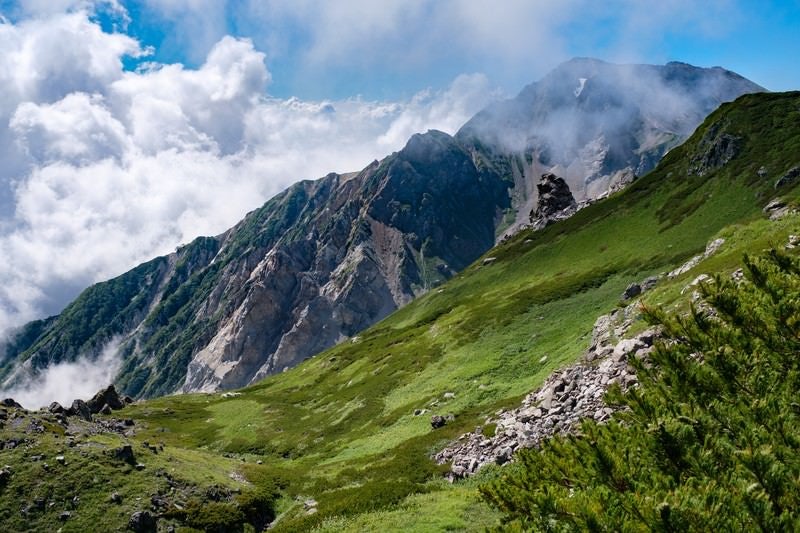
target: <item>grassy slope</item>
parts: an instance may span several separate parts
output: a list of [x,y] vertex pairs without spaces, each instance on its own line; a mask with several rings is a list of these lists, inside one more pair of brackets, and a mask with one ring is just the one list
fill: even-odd
[[[646,297],[651,302],[671,305],[679,300],[681,288],[700,272],[733,270],[744,251],[757,250],[800,230],[796,216],[776,223],[764,220],[760,208],[777,193],[797,200],[795,191],[773,191],[772,184],[800,155],[800,94],[747,96],[715,113],[688,143],[668,154],[658,169],[615,197],[585,209],[571,219],[534,234],[525,232],[489,253],[497,261],[483,267],[479,261],[449,283],[412,303],[371,329],[289,371],[225,399],[219,394],[167,397],[126,408],[126,415],[135,418],[140,432],[133,440],[164,441],[166,454],[193,454],[221,473],[230,468],[224,453],[242,461],[237,469],[256,485],[278,482],[285,490],[275,531],[296,531],[317,527],[327,531],[376,529],[443,530],[476,530],[494,522],[494,514],[477,499],[476,480],[451,486],[442,482],[428,455],[462,432],[471,430],[497,409],[513,405],[557,367],[575,360],[587,345],[594,319],[618,304],[619,295],[628,283],[670,269],[699,251],[718,234],[729,238],[724,250],[677,280],[662,283]],[[741,154],[726,166],[701,178],[686,175],[691,158],[709,124],[723,119],[729,133],[745,137]],[[429,423],[431,413],[454,413],[456,421],[432,432]],[[299,499],[315,497],[320,512],[307,516]],[[759,181],[756,170],[765,164],[769,178]],[[108,524],[118,525],[117,515],[107,514]],[[430,410],[424,417],[412,414],[421,407]],[[454,399],[444,400],[444,392],[455,392]],[[79,512],[70,523],[82,524]]]

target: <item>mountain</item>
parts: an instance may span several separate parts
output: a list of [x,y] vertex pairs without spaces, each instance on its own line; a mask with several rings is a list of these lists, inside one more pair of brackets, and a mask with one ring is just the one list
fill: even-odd
[[[700,307],[694,300],[700,283],[739,276],[743,254],[755,255],[774,245],[797,257],[800,229],[800,92],[746,95],[712,113],[686,142],[667,153],[655,170],[626,188],[540,230],[526,229],[492,249],[460,273],[356,336],[282,373],[238,391],[179,395],[138,402],[90,421],[47,411],[24,411],[7,402],[0,410],[1,465],[0,472],[0,519],[8,531],[118,529],[142,523],[144,512],[162,529],[188,527],[203,530],[257,530],[272,520],[271,531],[483,531],[499,524],[500,514],[481,500],[479,487],[520,469],[489,465],[470,478],[449,483],[442,478],[451,465],[438,465],[430,458],[454,443],[522,439],[540,408],[557,432],[562,431],[570,407],[599,392],[581,387],[566,370],[548,380],[555,370],[570,368],[593,346],[595,325],[605,324],[605,340],[623,347],[645,332],[639,304],[683,314]],[[542,384],[552,384],[550,405],[519,405]],[[614,348],[611,354],[593,350],[592,369],[624,362]],[[685,499],[678,490],[672,495],[686,508],[716,508],[716,499]],[[714,468],[719,448],[704,456],[711,474],[727,475],[730,470]],[[509,428],[498,423],[519,408],[528,416]],[[662,498],[643,502],[648,513],[663,512]],[[624,322],[623,329],[598,319],[611,313]],[[782,292],[762,297],[778,306],[788,297]],[[702,439],[692,430],[693,414],[678,428]],[[674,488],[673,478],[661,475],[658,482]],[[742,483],[741,495],[761,489]],[[642,294],[630,289],[633,284],[651,287]],[[141,268],[142,281],[156,267]],[[561,486],[557,497],[568,497],[568,487]],[[746,403],[763,408],[756,397]]]
[[459,130],[456,137],[462,144],[479,147],[494,157],[519,161],[518,170],[515,174],[514,207],[518,214],[515,227],[525,224],[536,198],[534,186],[540,174],[550,172],[564,178],[578,201],[600,197],[625,185],[650,171],[665,153],[685,140],[708,114],[720,105],[746,93],[760,92],[764,89],[737,74],[719,67],[705,69],[678,62],[671,62],[664,65],[619,65],[588,58],[576,58],[561,65],[539,81],[524,88],[516,98],[497,103],[478,113]]
[[647,171],[671,147],[683,140],[718,103],[762,88],[724,69],[703,69],[682,64],[618,66],[594,60],[572,60],[520,93],[518,97],[480,112],[453,137],[435,130],[413,136],[402,150],[357,172],[298,183],[246,216],[241,223],[218,237],[201,237],[168,256],[155,259],[113,280],[90,287],[58,316],[27,325],[7,348],[2,374],[4,388],[22,383],[51,365],[84,357],[95,360],[109,345],[118,346],[123,359],[116,383],[130,396],[151,397],[170,393],[237,388],[290,368],[306,358],[352,336],[461,271],[495,244],[497,238],[530,221],[535,185],[542,170],[564,171],[579,200],[621,184],[618,176]]

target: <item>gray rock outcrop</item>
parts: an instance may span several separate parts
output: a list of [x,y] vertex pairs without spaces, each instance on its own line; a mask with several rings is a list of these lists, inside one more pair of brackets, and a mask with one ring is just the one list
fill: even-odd
[[475,432],[464,434],[433,457],[438,464],[451,464],[447,477],[452,480],[469,476],[486,464],[503,464],[512,460],[515,452],[520,449],[538,446],[541,441],[554,435],[573,432],[577,429],[581,420],[592,419],[601,422],[608,420],[616,408],[605,403],[604,394],[612,384],[618,384],[624,390],[637,384],[636,375],[628,363],[629,359],[647,357],[660,333],[658,329],[649,329],[630,338],[622,338],[633,322],[623,311],[616,310],[610,314],[599,317],[593,330],[592,341],[582,361],[553,373],[540,388],[526,396],[519,408],[500,412],[485,423],[495,425],[494,436],[483,435],[483,428],[478,428]]
[[577,211],[578,205],[565,180],[551,173],[543,173],[537,186],[538,196],[535,209],[531,213],[531,224],[534,229],[541,229],[559,220],[569,218]]

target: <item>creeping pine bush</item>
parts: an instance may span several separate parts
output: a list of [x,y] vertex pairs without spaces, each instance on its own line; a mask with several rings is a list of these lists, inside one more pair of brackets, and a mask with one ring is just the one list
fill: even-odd
[[740,282],[720,277],[701,287],[703,302],[685,316],[669,316],[658,310],[645,310],[650,320],[663,326],[666,340],[659,344],[649,363],[636,363],[641,386],[623,393],[618,388],[609,392],[608,401],[627,408],[606,425],[585,421],[579,435],[554,438],[538,449],[521,452],[519,467],[481,488],[482,496],[505,514],[500,530],[574,531],[800,531],[800,266],[798,259],[774,250],[752,259],[745,257],[745,279]]

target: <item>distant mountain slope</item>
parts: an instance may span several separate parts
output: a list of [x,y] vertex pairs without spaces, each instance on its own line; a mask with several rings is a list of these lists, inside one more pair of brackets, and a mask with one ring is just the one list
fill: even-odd
[[497,157],[512,157],[525,162],[515,184],[515,207],[518,212],[517,223],[524,223],[535,198],[534,184],[542,172],[549,171],[565,178],[577,200],[597,197],[626,184],[635,176],[642,176],[653,168],[665,153],[688,137],[706,116],[721,104],[732,100],[743,94],[764,91],[761,87],[735,73],[718,67],[700,68],[683,63],[673,62],[663,65],[619,65],[588,58],[577,58],[560,65],[541,80],[524,88],[516,98],[497,103],[478,113],[461,128],[455,137],[464,144],[478,146]]
[[[636,161],[635,171],[648,170],[666,150],[684,138],[720,101],[761,88],[728,71],[671,64],[665,67],[612,65],[593,60],[576,60],[566,63],[512,100],[479,113],[454,137],[435,131],[413,136],[404,149],[351,175],[331,174],[319,180],[296,183],[221,236],[200,238],[165,257],[157,258],[117,278],[89,288],[57,317],[29,324],[9,346],[1,375],[5,387],[21,383],[50,365],[83,357],[96,358],[110,342],[119,343],[122,364],[117,382],[128,395],[150,397],[175,392],[237,388],[290,367],[369,326],[466,267],[495,244],[497,236],[516,223],[527,221],[534,183],[545,166],[570,168],[569,176],[583,176],[569,158],[600,142],[593,173],[585,176],[598,182],[597,172],[623,173]],[[642,93],[657,94],[672,105],[659,107]]]

